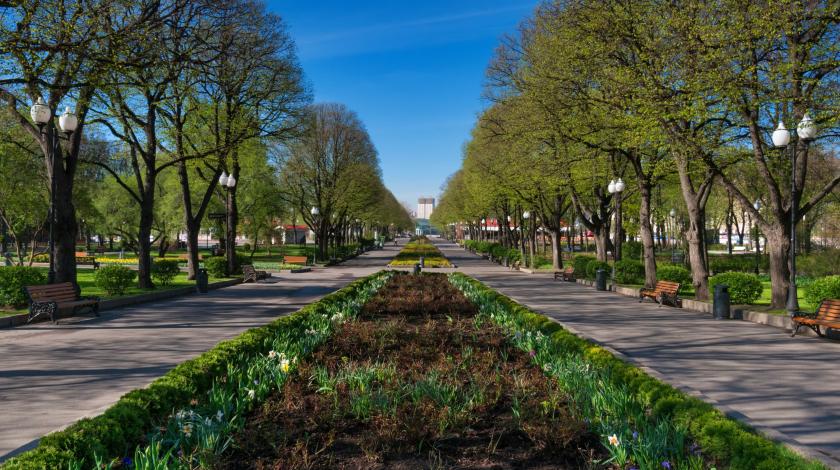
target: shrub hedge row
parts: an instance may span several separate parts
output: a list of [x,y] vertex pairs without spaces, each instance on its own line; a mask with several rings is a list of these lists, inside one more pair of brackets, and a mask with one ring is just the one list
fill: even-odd
[[19,266],[7,266],[5,267],[0,267],[0,306],[7,306],[18,307],[26,305],[28,300],[23,288],[27,286],[46,284],[46,277],[42,271],[35,267]]
[[382,274],[381,272],[354,282],[342,289],[326,296],[319,301],[308,305],[291,315],[280,318],[262,327],[250,329],[233,339],[220,342],[213,348],[194,359],[183,362],[145,388],[129,392],[102,414],[93,418],[85,418],[63,430],[44,436],[37,447],[9,460],[1,467],[5,470],[66,469],[74,461],[94,462],[94,456],[133,455],[134,449],[149,431],[175,409],[186,406],[192,398],[207,390],[215,376],[225,373],[228,364],[243,354],[267,353],[271,338],[283,329],[300,324],[307,316],[321,314],[326,306],[338,303],[351,296],[365,283]]
[[752,470],[761,469],[826,469],[820,463],[807,460],[783,446],[755,433],[745,425],[727,417],[710,405],[651,377],[635,366],[618,359],[605,349],[575,335],[547,317],[537,313],[486,286],[478,281],[460,273],[454,273],[495,297],[498,302],[517,317],[523,328],[549,336],[562,354],[580,356],[594,367],[610,369],[612,380],[628,389],[649,408],[654,416],[668,416],[675,422],[683,425],[702,448],[704,455],[715,460],[719,468]]
[[487,241],[465,240],[464,245],[465,247],[478,253],[490,256],[495,260],[499,261],[507,259],[510,264],[522,260],[522,256],[519,249],[507,248],[501,244]]
[[727,285],[729,288],[730,300],[732,304],[752,304],[759,299],[763,291],[763,284],[757,275],[739,272],[728,272],[712,276],[709,280],[709,288],[712,292],[716,285]]

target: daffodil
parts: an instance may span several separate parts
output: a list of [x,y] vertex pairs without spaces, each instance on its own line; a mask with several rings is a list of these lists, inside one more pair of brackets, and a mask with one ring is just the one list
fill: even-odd
[[248,394],[248,398],[253,400],[255,397],[255,390],[251,389],[248,389],[247,396]]
[[217,421],[221,422],[223,416],[223,412],[220,410],[218,411],[217,412],[216,417]]
[[614,434],[610,436],[609,435],[608,440],[610,445],[617,447],[619,446],[619,440],[616,434]]
[[188,423],[183,425],[182,430],[183,434],[187,437],[190,437],[193,429],[192,424]]
[[288,372],[290,367],[290,363],[288,359],[284,359],[280,361],[280,368],[284,373]]
[[272,359],[276,358],[277,354],[276,351],[272,350],[270,352],[269,350],[268,356],[271,360]]

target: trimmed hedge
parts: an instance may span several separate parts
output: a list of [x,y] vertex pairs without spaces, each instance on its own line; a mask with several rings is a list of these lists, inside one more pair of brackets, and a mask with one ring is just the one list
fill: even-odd
[[219,278],[241,274],[242,274],[242,264],[249,264],[249,257],[239,254],[236,255],[235,271],[232,273],[227,273],[227,261],[226,257],[222,256],[208,257],[204,259],[204,265],[211,277]]
[[586,266],[586,277],[589,279],[595,279],[597,270],[603,269],[609,272],[611,271],[611,266],[608,262],[595,260],[591,260]]
[[657,266],[657,279],[665,281],[677,282],[681,284],[681,289],[690,287],[692,284],[692,277],[690,271],[681,265],[665,264]]
[[640,261],[636,259],[623,259],[616,262],[615,267],[616,274],[615,277],[615,281],[620,284],[640,284],[644,282],[645,274],[644,264]]
[[834,275],[832,276],[828,276],[814,280],[806,289],[805,296],[806,300],[817,309],[820,302],[825,299],[840,299],[840,275]]
[[591,261],[595,261],[594,257],[583,255],[578,255],[573,258],[572,263],[575,272],[577,277],[581,278],[586,276],[587,270],[587,266]]
[[171,284],[172,280],[180,273],[180,264],[178,259],[172,259],[159,258],[153,259],[151,276],[163,286],[167,286]]
[[31,470],[68,468],[73,461],[94,462],[94,455],[105,456],[133,455],[135,447],[153,427],[175,409],[186,406],[192,398],[206,391],[215,377],[225,373],[228,365],[243,354],[267,353],[271,338],[283,329],[300,324],[306,316],[321,314],[326,306],[338,303],[354,295],[358,288],[383,273],[379,273],[357,280],[340,290],[326,296],[319,301],[308,305],[293,314],[278,319],[264,326],[250,329],[230,340],[220,342],[213,348],[194,359],[183,362],[145,388],[129,392],[102,414],[93,418],[85,418],[60,431],[44,436],[37,447],[11,459],[1,467],[5,470]]
[[461,277],[494,298],[501,308],[509,309],[517,318],[519,324],[535,333],[539,332],[549,337],[560,355],[580,357],[596,368],[609,369],[611,382],[626,388],[651,411],[652,416],[668,416],[672,420],[685,426],[689,434],[697,443],[706,457],[718,462],[717,468],[727,468],[736,470],[775,469],[826,469],[821,463],[807,460],[781,445],[755,433],[747,426],[722,414],[711,405],[684,393],[648,375],[636,366],[622,361],[603,348],[564,329],[561,325],[538,313],[489,288],[480,282],[461,273],[451,275]]
[[27,305],[28,299],[24,291],[24,287],[28,286],[46,284],[46,276],[37,268],[25,266],[8,266],[4,267],[0,267],[0,305],[5,305],[15,307]]
[[133,283],[137,276],[136,272],[125,266],[115,264],[113,265],[104,265],[95,272],[94,279],[96,286],[105,291],[107,295],[123,295],[128,287]]
[[710,291],[714,290],[715,285],[722,284],[728,285],[731,302],[733,304],[752,304],[760,297],[763,291],[763,284],[757,275],[738,272],[729,272],[714,276],[709,279],[709,287]]
[[[742,255],[734,255],[716,256],[710,257],[709,266],[711,272],[716,275],[727,272],[732,272],[755,273],[756,258],[754,254],[744,254]],[[759,269],[766,272],[769,266],[769,257],[762,255],[759,259]]]

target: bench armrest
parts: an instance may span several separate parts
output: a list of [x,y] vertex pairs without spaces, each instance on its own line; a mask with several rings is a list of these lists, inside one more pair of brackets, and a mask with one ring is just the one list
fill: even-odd
[[813,319],[817,317],[817,313],[815,312],[811,312],[797,311],[790,314],[791,318],[797,317]]

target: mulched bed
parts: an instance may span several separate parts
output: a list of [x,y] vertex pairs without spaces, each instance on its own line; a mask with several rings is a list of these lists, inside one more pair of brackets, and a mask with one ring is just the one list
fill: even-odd
[[596,436],[569,412],[563,393],[533,364],[529,356],[509,345],[501,331],[489,322],[477,320],[475,307],[440,274],[412,275],[396,275],[364,308],[359,320],[346,323],[327,344],[302,363],[283,389],[254,410],[218,468],[251,468],[262,469],[309,468],[351,469],[360,468],[586,468],[608,456]]

